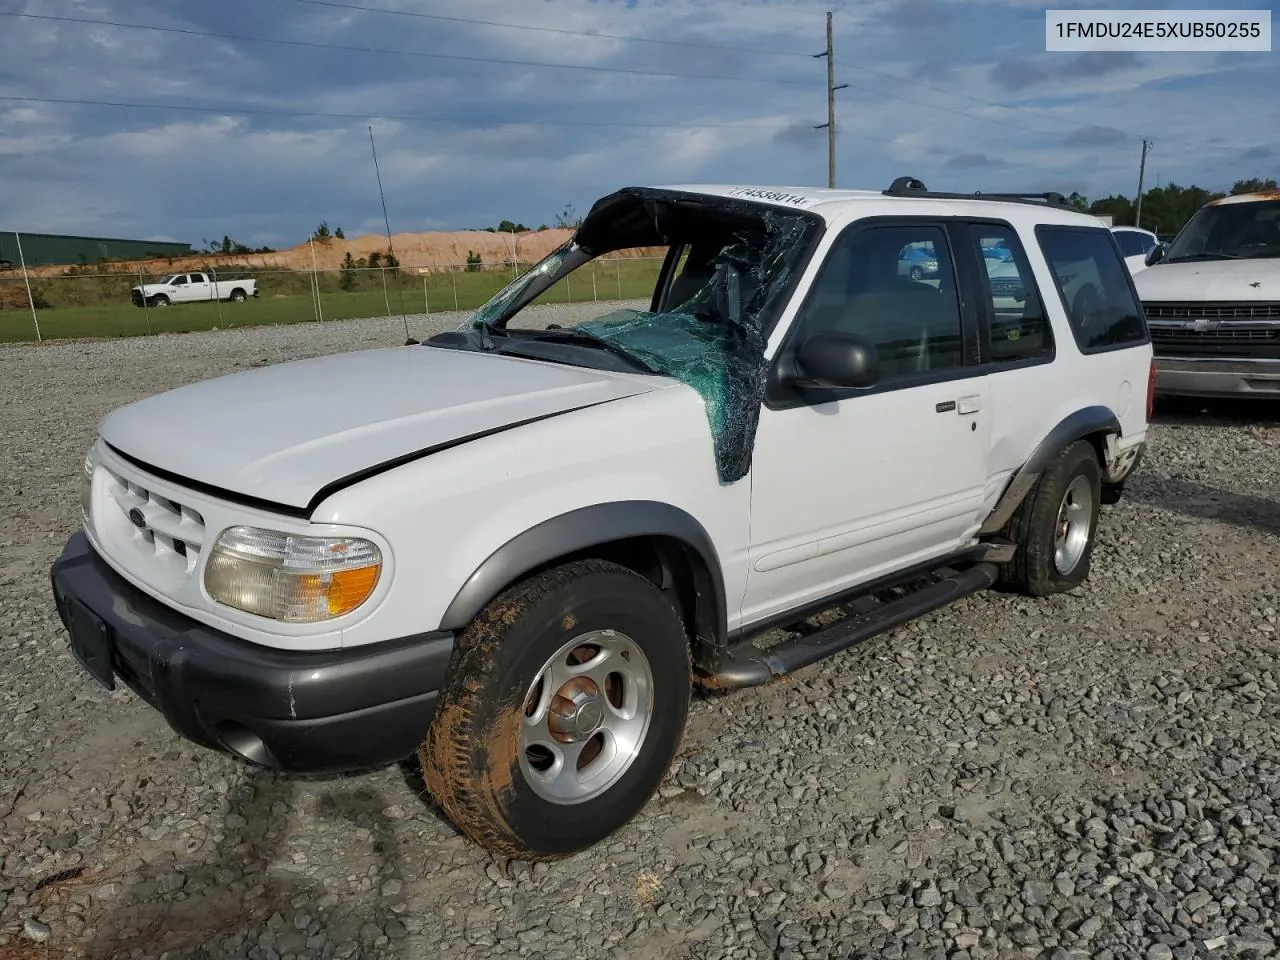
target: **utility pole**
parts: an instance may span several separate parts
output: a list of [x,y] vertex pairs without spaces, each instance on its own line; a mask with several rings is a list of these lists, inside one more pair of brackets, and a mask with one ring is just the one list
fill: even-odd
[[1140,171],[1135,216],[1135,227],[1139,227],[1141,215],[1145,172],[1145,164],[1148,152],[1152,144],[1144,138],[1142,144],[1142,150],[1140,166]]
[[828,188],[835,188],[836,149],[835,92],[848,86],[848,84],[835,85],[834,67],[832,14],[829,10],[826,15],[826,52],[812,56],[816,58],[827,58],[827,85],[828,119],[826,124],[816,125],[815,129],[828,129]]

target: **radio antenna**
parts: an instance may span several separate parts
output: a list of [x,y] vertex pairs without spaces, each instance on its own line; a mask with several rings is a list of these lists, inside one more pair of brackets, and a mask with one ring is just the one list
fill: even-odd
[[[376,152],[376,146],[371,125],[368,128],[373,158],[388,241],[388,254],[395,259],[389,220]],[[406,335],[406,345],[413,345],[420,342],[410,337],[407,317],[403,308],[403,290],[399,297],[401,305],[401,313]],[[386,270],[384,266],[381,271],[387,315],[390,320],[391,312],[386,277]],[[398,258],[394,261],[398,264]]]

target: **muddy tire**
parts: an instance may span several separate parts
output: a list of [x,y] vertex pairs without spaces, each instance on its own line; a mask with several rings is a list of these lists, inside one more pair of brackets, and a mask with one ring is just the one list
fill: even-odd
[[1011,518],[1007,533],[1018,547],[1013,560],[1004,566],[1001,577],[1006,586],[1033,596],[1044,596],[1068,591],[1084,583],[1089,574],[1100,510],[1101,472],[1096,453],[1090,442],[1080,441],[1067,447],[1050,462],[1038,483]]
[[647,579],[623,567],[596,559],[556,567],[515,585],[491,602],[459,636],[432,724],[419,752],[427,787],[447,815],[469,838],[497,855],[528,861],[558,859],[593,845],[623,826],[649,801],[668,769],[683,734],[691,695],[689,647],[681,621],[669,600]]

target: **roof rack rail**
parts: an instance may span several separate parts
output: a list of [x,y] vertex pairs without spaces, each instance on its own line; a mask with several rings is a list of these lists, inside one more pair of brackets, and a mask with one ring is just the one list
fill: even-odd
[[899,197],[918,197],[938,199],[986,199],[1066,207],[1072,207],[1064,195],[1058,192],[1026,193],[985,193],[978,191],[969,194],[938,192],[930,191],[921,180],[907,175],[895,179],[887,190],[883,191],[883,195]]

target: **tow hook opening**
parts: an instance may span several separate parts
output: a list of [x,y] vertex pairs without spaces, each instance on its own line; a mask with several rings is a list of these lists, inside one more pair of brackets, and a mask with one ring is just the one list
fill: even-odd
[[231,721],[221,721],[216,726],[216,731],[219,742],[230,752],[253,764],[273,769],[279,769],[279,763],[260,737],[241,724]]

